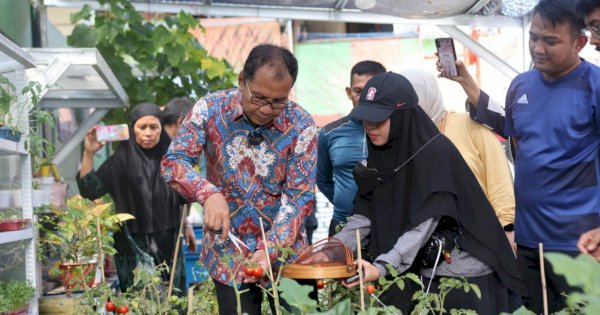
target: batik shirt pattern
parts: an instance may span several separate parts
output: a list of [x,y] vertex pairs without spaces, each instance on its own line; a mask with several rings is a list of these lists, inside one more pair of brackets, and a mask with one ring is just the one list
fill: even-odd
[[[298,252],[304,249],[307,244],[303,220],[314,208],[314,196],[316,149],[316,127],[310,115],[293,101],[269,126],[255,128],[242,114],[241,95],[237,88],[208,94],[198,101],[185,119],[162,162],[162,172],[165,180],[187,199],[204,203],[208,197],[220,191],[225,197],[229,206],[231,222],[231,232],[243,241],[250,249],[240,246],[241,251],[229,240],[220,242],[220,236],[205,230],[200,258],[213,278],[222,283],[232,285],[231,272],[239,267],[241,256],[248,256],[257,249],[265,249],[258,219],[262,218],[272,262],[277,258],[278,252],[272,249],[272,245],[289,246]],[[202,153],[205,157],[207,169],[205,178],[193,168]],[[252,133],[260,135],[264,140],[258,145],[249,144],[249,139]]]

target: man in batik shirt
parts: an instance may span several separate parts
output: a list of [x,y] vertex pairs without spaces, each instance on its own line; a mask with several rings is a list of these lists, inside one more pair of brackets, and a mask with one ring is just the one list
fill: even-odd
[[[270,45],[259,45],[251,51],[238,78],[238,88],[208,94],[199,100],[185,119],[162,162],[162,173],[166,182],[189,200],[201,203],[204,207],[204,234],[200,259],[204,263],[215,283],[220,314],[236,314],[236,302],[233,287],[233,271],[241,264],[240,253],[259,265],[266,273],[267,258],[258,218],[263,220],[271,262],[275,261],[279,254],[274,245],[288,246],[299,252],[307,246],[303,220],[313,210],[314,198],[316,143],[316,128],[313,120],[303,108],[288,99],[298,71],[296,59],[288,50]],[[236,284],[251,291],[241,295],[242,312],[259,315],[262,293],[255,283],[267,280],[263,277],[247,276],[242,272],[234,275]],[[207,177],[202,177],[193,167],[201,154],[206,155]],[[240,239],[248,248],[234,242],[228,236],[229,232]],[[244,265],[236,270],[243,271]]]

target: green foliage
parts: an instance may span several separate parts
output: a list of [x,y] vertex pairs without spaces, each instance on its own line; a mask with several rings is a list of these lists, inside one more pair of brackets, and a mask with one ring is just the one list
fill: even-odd
[[218,314],[218,303],[216,297],[216,291],[214,283],[210,278],[205,281],[194,285],[192,308],[188,311],[192,314]]
[[[161,20],[146,21],[135,9],[128,0],[100,0],[103,10],[94,12],[87,4],[78,12],[71,15],[71,23],[78,23],[67,40],[69,45],[76,47],[97,47],[128,94],[131,104],[137,104],[141,102],[150,102],[162,105],[175,96],[202,96],[208,92],[232,87],[237,78],[228,62],[211,57],[188,30],[201,28],[199,20],[189,14],[182,11],[176,15],[170,15]],[[127,120],[123,109],[116,109],[111,111],[105,121],[112,123],[125,123]]]
[[16,311],[22,308],[28,304],[30,299],[34,296],[35,290],[29,283],[21,281],[12,280],[10,281],[0,281],[0,313]]
[[[33,162],[34,170],[37,170],[44,160],[54,155],[55,149],[54,145],[41,136],[41,131],[44,125],[54,128],[55,118],[50,112],[43,109],[39,106],[40,96],[43,88],[40,84],[34,81],[30,81],[22,90],[17,93],[16,88],[7,77],[0,74],[0,126],[4,125],[12,130],[13,133],[20,133],[26,135],[25,142],[25,148],[31,154]],[[19,122],[20,117],[28,117],[28,125],[26,129]]]
[[[479,299],[481,299],[481,292],[477,285],[468,282],[467,278],[440,278],[438,289],[439,293],[426,293],[422,290],[414,293],[412,300],[417,302],[411,314],[419,315],[422,314],[443,314],[447,312],[444,306],[445,299],[450,292],[457,289],[464,291],[465,294],[471,294],[470,291]],[[451,309],[449,314],[463,314],[476,315],[475,311],[460,309]]]
[[[67,199],[66,209],[51,208],[53,215],[41,215],[37,224],[38,228],[42,231],[44,236],[38,239],[38,243],[51,253],[60,257],[63,263],[74,263],[89,262],[100,251],[97,227],[97,222],[100,222],[100,239],[102,246],[102,253],[110,255],[117,253],[113,246],[114,241],[108,230],[115,224],[115,219],[111,214],[111,204],[99,204],[77,195]],[[43,260],[43,256],[38,258]]]
[[289,304],[293,311],[293,314],[301,314],[311,312],[315,310],[317,306],[317,302],[309,298],[310,291],[312,293],[313,288],[309,286],[299,284],[295,281],[291,279],[287,278],[283,278],[279,284],[279,289],[281,292],[281,297]]
[[568,295],[567,300],[568,309],[563,311],[568,313],[585,314],[600,314],[600,265],[593,257],[586,255],[580,255],[575,258],[559,253],[548,253],[544,256],[552,265],[554,272],[565,277],[569,285],[576,287],[581,288],[582,292],[575,292]]
[[[186,297],[171,296],[168,300],[166,295],[167,291],[168,283],[162,280],[162,276],[169,273],[169,267],[164,263],[159,265],[153,270],[149,271],[143,268],[136,268],[134,271],[134,285],[120,296],[115,296],[111,290],[108,283],[102,283],[84,292],[81,303],[78,310],[81,314],[98,314],[97,310],[103,310],[106,302],[111,300],[118,308],[127,305],[129,309],[128,314],[141,315],[151,315],[160,314],[175,315],[186,309],[188,302]],[[211,314],[198,312],[194,314]]]

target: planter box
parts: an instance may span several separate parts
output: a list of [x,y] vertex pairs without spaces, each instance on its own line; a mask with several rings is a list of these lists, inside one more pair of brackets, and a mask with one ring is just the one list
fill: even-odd
[[23,229],[28,227],[31,221],[30,219],[10,219],[12,220],[8,220],[0,221],[0,232],[11,231],[15,231]]
[[27,314],[28,310],[28,305],[26,305],[20,309],[14,311],[8,312],[0,312],[0,315],[23,315]]
[[13,132],[10,128],[6,127],[0,127],[0,138],[15,142],[19,142],[21,137],[21,133],[17,132]]

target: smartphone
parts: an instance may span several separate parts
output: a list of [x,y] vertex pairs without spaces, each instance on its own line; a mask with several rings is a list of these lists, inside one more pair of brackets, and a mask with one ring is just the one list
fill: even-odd
[[97,141],[102,142],[107,141],[107,142],[129,140],[129,130],[127,124],[120,124],[118,125],[112,125],[100,126],[96,127],[96,133]]
[[456,66],[456,60],[457,60],[453,38],[436,38],[435,43],[438,55],[439,60],[442,66],[443,72],[442,74],[446,76],[453,77],[458,76],[458,72]]

